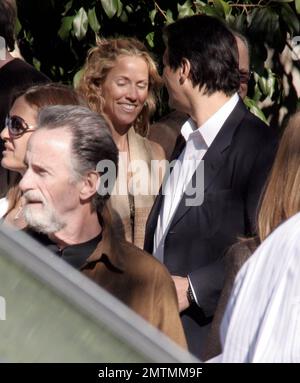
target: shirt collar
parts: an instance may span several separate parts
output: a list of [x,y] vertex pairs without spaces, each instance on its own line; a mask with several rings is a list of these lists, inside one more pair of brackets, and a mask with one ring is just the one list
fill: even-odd
[[91,239],[83,243],[70,245],[67,246],[62,249],[59,248],[56,243],[51,240],[48,236],[42,233],[38,233],[30,229],[26,231],[35,239],[52,252],[58,256],[76,269],[80,269],[83,264],[85,264],[89,256],[93,253],[96,248],[98,244],[102,239],[102,233]]
[[236,92],[222,107],[207,120],[204,124],[197,128],[197,126],[191,117],[183,125],[181,129],[181,133],[185,140],[193,139],[201,134],[202,137],[207,147],[211,147],[210,146],[221,129],[224,123],[231,113],[235,107],[239,100],[239,96]]
[[102,220],[101,224],[103,229],[102,232],[102,240],[98,244],[96,248],[90,256],[86,260],[85,264],[80,268],[82,269],[86,267],[90,263],[96,262],[100,260],[104,261],[107,260],[112,265],[116,268],[120,270],[124,270],[125,268],[124,256],[122,252],[122,247],[119,245],[122,239],[117,237],[114,233],[113,228],[111,222],[111,216],[109,211],[107,207],[104,207],[101,218]]
[[44,234],[36,232],[29,228],[25,229],[27,233],[43,245],[77,269],[81,270],[88,266],[89,263],[100,261],[108,262],[116,268],[120,270],[125,269],[124,258],[121,246],[119,246],[121,239],[114,235],[111,223],[111,217],[108,209],[104,206],[103,213],[100,218],[101,221],[102,231],[98,236],[84,243],[67,246],[61,251],[54,242],[50,240],[48,236]]

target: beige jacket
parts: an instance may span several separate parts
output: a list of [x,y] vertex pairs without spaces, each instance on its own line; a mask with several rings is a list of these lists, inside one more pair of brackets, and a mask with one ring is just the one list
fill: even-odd
[[[159,165],[152,163],[151,169],[151,160],[163,161],[164,157],[163,150],[157,151],[157,144],[152,142],[136,133],[133,127],[128,132],[128,138],[129,154],[120,152],[118,176],[110,199],[107,204],[112,216],[112,223],[114,230],[122,237],[142,249],[144,245],[145,227],[147,219],[159,189],[165,170],[165,166],[162,166],[160,174],[155,173],[154,169],[154,165]],[[128,188],[131,193],[132,197],[130,200],[128,193]],[[128,176],[131,180],[127,188]],[[128,167],[131,166],[131,171]]]

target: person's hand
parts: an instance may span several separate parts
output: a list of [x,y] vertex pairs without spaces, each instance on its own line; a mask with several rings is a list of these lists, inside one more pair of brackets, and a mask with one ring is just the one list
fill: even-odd
[[172,277],[172,278],[175,284],[177,295],[178,302],[179,306],[179,312],[181,312],[185,310],[185,309],[189,307],[189,303],[187,297],[187,292],[189,283],[187,277],[173,276]]

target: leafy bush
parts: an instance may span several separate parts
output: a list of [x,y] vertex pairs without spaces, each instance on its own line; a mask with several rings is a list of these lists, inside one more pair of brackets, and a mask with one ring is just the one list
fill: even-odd
[[[252,111],[264,119],[264,115],[257,106],[267,99],[272,101],[271,106],[264,110],[267,117],[271,116],[274,124],[278,122],[280,106],[285,106],[290,113],[296,109],[298,100],[291,76],[286,74],[279,54],[287,47],[292,54],[292,47],[291,39],[299,34],[299,26],[300,0],[255,1],[193,0],[182,1],[120,0],[88,0],[84,2],[77,0],[42,0],[18,0],[19,16],[18,38],[21,52],[27,61],[32,63],[55,81],[70,83],[77,81],[88,50],[94,45],[98,36],[135,36],[145,42],[156,57],[160,65],[164,47],[161,31],[165,23],[170,23],[179,18],[197,13],[203,13],[225,19],[229,25],[242,33],[248,38],[251,48],[251,62],[254,73],[246,103]],[[289,94],[284,94],[282,85],[284,76],[289,85]],[[267,61],[268,53],[273,51],[273,57]],[[158,114],[165,113],[164,103]],[[294,67],[299,68],[298,61],[293,61]]]

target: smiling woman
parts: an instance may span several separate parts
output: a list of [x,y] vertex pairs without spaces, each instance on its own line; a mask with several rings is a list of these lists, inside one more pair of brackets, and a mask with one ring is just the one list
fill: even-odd
[[72,104],[75,105],[81,105],[84,103],[80,96],[72,89],[61,84],[49,83],[49,84],[33,86],[17,93],[13,98],[9,114],[6,119],[5,126],[1,133],[1,138],[4,142],[4,150],[2,154],[1,167],[17,172],[10,185],[6,197],[0,200],[0,218],[4,218],[4,222],[21,229],[25,225],[22,214],[22,202],[21,193],[18,186],[22,175],[26,170],[26,165],[24,161],[28,141],[32,132],[36,129],[37,117],[39,111],[42,107],[59,104],[64,105]]
[[[118,179],[116,184],[122,184],[119,190],[114,189],[110,201],[110,206],[114,226],[122,237],[142,248],[144,241],[145,224],[155,197],[151,191],[151,184],[158,181],[151,179],[151,160],[164,160],[165,154],[159,145],[146,139],[150,116],[155,110],[157,94],[162,82],[155,63],[143,44],[138,40],[131,38],[118,38],[116,39],[103,39],[99,41],[97,46],[91,49],[87,57],[79,87],[79,91],[84,95],[90,108],[95,111],[105,114],[111,122],[113,138],[120,152]],[[130,182],[132,175],[128,169],[127,164],[122,163],[122,158],[128,158],[129,162],[137,161],[143,161],[147,169],[135,184],[145,184],[149,186],[148,193],[140,194]],[[163,170],[160,175],[162,179]]]

